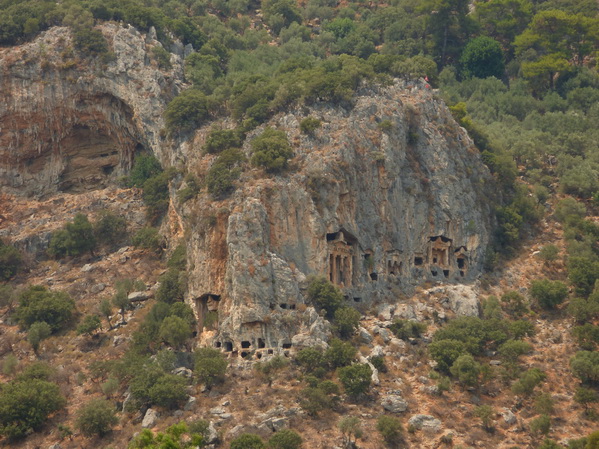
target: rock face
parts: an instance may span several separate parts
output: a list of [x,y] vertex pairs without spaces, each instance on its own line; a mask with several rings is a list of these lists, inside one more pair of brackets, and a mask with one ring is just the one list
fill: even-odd
[[101,29],[114,56],[113,60],[105,63],[95,60],[83,59],[73,50],[71,33],[68,28],[56,27],[44,32],[32,42],[0,50],[0,172],[0,188],[4,193],[25,194],[46,194],[55,191],[68,191],[75,192],[101,187],[123,175],[130,166],[134,152],[143,149],[151,150],[160,156],[159,132],[163,125],[162,113],[167,102],[178,92],[182,77],[182,61],[178,55],[171,55],[172,69],[168,72],[160,70],[155,62],[151,60],[149,50],[161,43],[152,39],[147,39],[132,27],[124,28],[114,24],[103,24]]
[[[285,131],[295,150],[291,171],[283,175],[271,177],[256,169],[246,171],[240,181],[240,186],[230,199],[215,204],[205,195],[178,211],[181,216],[195,216],[195,223],[211,222],[211,226],[190,226],[188,253],[191,270],[189,288],[190,301],[197,311],[200,324],[209,312],[218,314],[218,324],[199,333],[203,342],[241,355],[290,349],[295,334],[308,335],[314,322],[304,310],[306,280],[309,275],[323,275],[342,288],[349,304],[358,306],[375,302],[397,302],[401,294],[410,294],[416,286],[428,281],[456,283],[473,281],[480,272],[492,225],[488,197],[492,179],[465,131],[456,124],[446,106],[425,85],[396,82],[390,87],[365,88],[357,94],[354,107],[349,111],[326,103],[276,116],[267,125]],[[312,137],[299,132],[299,122],[307,116],[319,117],[323,125]],[[212,162],[211,156],[200,158],[188,150],[188,166],[202,174]],[[250,140],[263,130],[258,128],[245,141],[244,150],[250,156]],[[207,128],[196,135],[196,147],[205,137]]]

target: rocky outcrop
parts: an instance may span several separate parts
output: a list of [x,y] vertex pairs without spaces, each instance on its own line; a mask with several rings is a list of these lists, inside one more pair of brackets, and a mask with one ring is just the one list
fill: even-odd
[[[198,311],[200,322],[210,308],[218,314],[218,326],[199,334],[204,343],[242,354],[277,352],[290,347],[295,334],[307,335],[313,323],[305,313],[307,276],[325,276],[342,288],[349,304],[359,306],[384,302],[394,303],[424,282],[460,283],[473,281],[480,274],[485,249],[490,237],[492,215],[488,200],[492,179],[465,131],[456,124],[444,103],[422,84],[396,81],[392,86],[362,89],[357,95],[351,111],[327,103],[278,115],[267,124],[285,131],[295,150],[291,171],[279,176],[269,176],[257,169],[246,170],[236,191],[229,200],[217,203],[204,196],[186,204],[179,215],[195,217],[189,224],[188,252],[191,269],[189,296]],[[202,175],[210,165],[212,156],[198,158],[197,152],[182,151],[190,169]],[[323,126],[313,135],[300,134],[299,122],[308,115],[319,118]],[[243,150],[250,156],[250,140],[263,130],[258,128],[247,139]],[[193,147],[200,145],[207,129],[198,132]]]
[[160,70],[157,64],[150,56],[151,48],[162,45],[157,41],[138,32],[135,28],[106,23],[100,28],[109,45],[110,51],[106,58],[84,58],[73,49],[71,30],[63,27],[51,28],[33,41],[17,47],[0,49],[0,179],[2,192],[18,194],[45,194],[57,191],[81,191],[101,187],[123,175],[130,166],[133,154],[142,149],[150,150],[162,157],[159,132],[163,126],[162,117],[166,103],[179,91],[182,78],[182,61],[179,55],[171,55],[172,69],[168,71]]

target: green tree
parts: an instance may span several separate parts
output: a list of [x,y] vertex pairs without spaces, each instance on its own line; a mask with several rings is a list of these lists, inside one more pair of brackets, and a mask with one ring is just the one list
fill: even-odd
[[338,372],[339,379],[344,387],[345,391],[352,397],[357,397],[367,392],[370,387],[371,383],[372,370],[368,364],[356,364],[348,366],[339,369]]
[[593,351],[579,351],[570,359],[570,364],[573,374],[584,382],[595,384],[599,383],[599,352]]
[[105,210],[100,212],[98,218],[93,224],[93,232],[96,239],[99,243],[112,247],[120,244],[126,240],[127,236],[127,222],[125,218],[107,210]]
[[194,373],[198,380],[203,383],[209,388],[218,383],[222,383],[225,379],[225,375],[228,364],[227,360],[221,352],[215,349],[209,348],[199,348],[194,354]]
[[529,396],[533,393],[535,387],[542,383],[546,378],[546,374],[538,368],[532,368],[523,373],[520,377],[512,386],[512,391],[516,394],[522,395]]
[[214,106],[213,100],[198,90],[194,89],[188,89],[182,92],[169,103],[165,112],[165,120],[166,126],[169,131],[177,131],[188,132],[200,126],[210,117],[210,113]]
[[65,399],[61,396],[59,388],[56,384],[39,379],[16,380],[3,384],[0,390],[0,434],[12,440],[25,436],[30,429],[37,430],[50,414],[63,408],[66,403]]
[[203,150],[210,154],[216,154],[231,148],[241,148],[243,141],[243,135],[239,132],[237,130],[213,128],[208,135]]
[[12,246],[5,244],[0,238],[0,281],[6,281],[13,277],[18,271],[23,264],[22,257],[19,251]]
[[111,326],[110,318],[112,314],[112,305],[109,299],[105,298],[101,301],[99,308],[99,311],[101,315],[105,318],[109,329],[112,329],[112,324]]
[[157,378],[155,382],[148,388],[148,396],[150,403],[169,408],[175,408],[184,403],[188,396],[186,389],[187,387],[187,381],[183,377],[171,374],[164,374]]
[[256,435],[252,434],[244,434],[231,441],[230,449],[266,449],[266,446],[260,437]]
[[284,429],[277,432],[269,439],[268,444],[269,449],[299,449],[301,446],[303,441],[300,435],[294,431],[289,429]]
[[79,213],[74,218],[73,223],[67,223],[64,228],[53,233],[48,249],[48,253],[54,257],[77,256],[87,252],[93,253],[96,243],[92,225],[89,221],[86,215]]
[[140,153],[136,155],[128,180],[128,185],[142,188],[145,182],[149,179],[160,174],[163,171],[160,163],[152,153]]
[[172,268],[160,277],[160,284],[158,289],[156,292],[156,300],[168,303],[173,303],[178,301],[182,301],[185,293],[185,284],[180,271]]
[[395,319],[389,329],[394,333],[396,337],[406,341],[412,338],[419,338],[426,330],[428,326],[424,323],[418,322],[413,320],[409,320]]
[[403,437],[403,427],[400,420],[394,417],[386,415],[382,415],[378,418],[376,427],[386,444],[391,445],[398,445],[402,441]]
[[356,447],[356,441],[363,436],[362,424],[358,417],[352,416],[346,416],[339,421],[338,426],[343,436],[343,440],[345,447],[350,448]]
[[314,305],[317,310],[324,309],[327,317],[330,321],[334,316],[336,310],[343,304],[343,295],[338,288],[323,277],[311,278],[307,291],[308,297]]
[[251,146],[253,154],[251,158],[252,165],[265,168],[267,172],[272,173],[280,172],[286,169],[288,165],[288,161],[293,155],[293,153],[285,132],[268,127],[260,135],[251,141]]
[[470,386],[475,386],[478,384],[478,380],[481,370],[480,364],[478,364],[470,354],[465,354],[460,356],[455,360],[450,369],[451,374],[459,380],[463,385]]
[[477,3],[474,15],[475,18],[487,35],[492,37],[500,42],[505,50],[509,49],[512,56],[513,52],[512,45],[516,36],[523,32],[529,23],[533,13],[533,4],[528,0],[489,0],[491,1]]
[[344,342],[341,340],[334,338],[330,342],[329,347],[326,351],[324,357],[328,364],[333,368],[343,367],[351,364],[357,353],[357,349],[348,342]]
[[51,328],[53,333],[64,327],[71,321],[75,307],[75,303],[66,292],[56,291],[50,291],[42,286],[31,286],[19,295],[19,304],[15,312],[15,320],[23,327],[28,327],[37,322],[46,322]]
[[593,258],[582,256],[573,256],[568,259],[568,276],[571,282],[575,285],[577,294],[586,297],[592,292],[596,282],[599,278],[599,260]]
[[177,316],[169,316],[164,319],[160,326],[159,333],[159,337],[161,341],[165,342],[174,348],[180,348],[191,337],[192,329],[187,321]]
[[82,434],[89,437],[94,435],[103,436],[111,431],[112,427],[118,423],[118,419],[115,413],[115,407],[110,403],[103,399],[96,399],[89,402],[80,408],[77,414],[76,427],[80,430]]
[[480,78],[485,78],[493,76],[499,79],[503,78],[504,68],[504,60],[503,51],[499,42],[494,39],[485,36],[481,36],[473,39],[468,42],[463,50],[460,58],[460,62],[462,69],[462,75],[467,78],[473,77]]
[[282,29],[288,27],[291,23],[296,22],[301,24],[302,20],[301,14],[296,3],[290,0],[262,0],[262,9],[266,23],[270,26],[275,35],[278,35]]
[[361,316],[360,312],[350,307],[341,307],[335,311],[334,318],[334,322],[335,328],[339,334],[341,338],[346,339],[350,338],[354,334],[358,327]]
[[530,421],[530,429],[533,434],[547,436],[550,430],[551,426],[551,418],[547,415],[542,415]]
[[578,387],[575,392],[574,397],[574,401],[583,406],[585,412],[588,412],[590,404],[593,404],[599,402],[599,397],[598,393],[594,390],[589,388],[582,387]]
[[162,239],[156,228],[147,226],[140,228],[138,232],[135,235],[132,240],[133,245],[136,247],[149,250],[156,252],[160,252],[162,248]]
[[254,366],[257,373],[261,377],[271,386],[277,373],[289,364],[288,360],[284,357],[280,356],[275,356],[267,361],[258,363]]
[[524,355],[528,353],[532,350],[532,346],[528,343],[523,341],[517,340],[510,340],[502,344],[499,348],[499,353],[504,360],[508,363],[508,365],[512,366],[518,362],[520,356]]
[[450,369],[454,362],[462,355],[467,352],[463,343],[457,340],[448,339],[446,340],[441,340],[432,342],[428,348],[431,358],[437,362],[437,369],[442,372],[446,373],[450,373]]
[[545,280],[537,280],[532,282],[530,288],[530,293],[533,298],[538,301],[540,306],[546,309],[554,309],[565,300],[568,295],[568,287],[563,283],[559,281],[552,281],[544,279]]
[[77,328],[77,334],[87,334],[91,336],[93,333],[95,331],[101,327],[101,323],[100,318],[96,315],[86,315],[83,320]]
[[29,328],[27,336],[27,340],[31,345],[35,353],[37,353],[40,343],[51,335],[52,331],[51,327],[45,322],[34,322]]
[[487,431],[492,431],[493,427],[493,417],[495,412],[491,406],[487,405],[483,405],[481,406],[477,406],[474,411],[474,415],[479,418],[480,418],[484,429]]

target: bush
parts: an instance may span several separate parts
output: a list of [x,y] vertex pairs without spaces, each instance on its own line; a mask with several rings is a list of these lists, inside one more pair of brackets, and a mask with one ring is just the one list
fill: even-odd
[[403,427],[400,420],[391,416],[383,415],[378,418],[376,427],[386,444],[391,445],[396,445],[400,443],[403,437]]
[[571,282],[575,285],[577,294],[586,297],[592,292],[596,282],[599,278],[599,260],[593,259],[589,257],[574,256],[569,258],[568,263],[568,276]]
[[76,427],[80,430],[83,435],[90,437],[96,435],[103,436],[109,432],[115,424],[119,421],[115,414],[115,407],[110,403],[103,399],[95,399],[80,408],[78,414],[76,421]]
[[19,251],[15,248],[9,245],[4,244],[0,238],[0,281],[6,281],[13,277],[18,271],[23,264],[22,257]]
[[230,449],[266,449],[266,447],[262,440],[259,436],[252,434],[244,434],[231,441]]
[[559,281],[541,280],[531,282],[530,292],[531,296],[539,302],[540,306],[546,309],[553,309],[564,301],[568,295],[568,287],[563,283]]
[[143,191],[142,196],[146,209],[146,215],[150,222],[155,223],[165,214],[168,209],[170,200],[169,197],[169,181],[171,177],[171,172],[163,172],[146,180],[143,185]]
[[323,277],[311,278],[307,291],[308,297],[317,310],[324,309],[326,313],[326,317],[330,320],[334,317],[336,310],[343,304],[343,294],[336,286]]
[[53,233],[49,246],[48,252],[51,256],[59,258],[66,256],[77,256],[87,252],[92,252],[96,245],[96,241],[94,235],[93,228],[86,215],[82,214],[77,214],[72,223],[67,223],[63,229]]
[[177,316],[169,316],[164,319],[160,326],[159,335],[160,340],[175,348],[179,348],[192,336],[192,329],[187,321]]
[[3,384],[0,390],[0,434],[12,440],[26,435],[30,429],[37,430],[50,414],[61,409],[66,404],[66,400],[62,397],[58,385],[39,379],[16,380]]
[[206,183],[208,192],[212,195],[214,199],[222,199],[231,193],[235,190],[235,186],[234,182],[239,178],[241,171],[237,168],[231,169],[222,164],[215,163],[209,170],[206,177]]
[[470,386],[475,386],[478,384],[478,380],[481,370],[480,364],[477,363],[472,356],[468,354],[465,354],[458,357],[452,365],[450,369],[451,374],[459,380],[463,385]]
[[338,370],[338,376],[347,394],[354,397],[361,395],[367,392],[370,387],[371,383],[372,370],[368,364],[354,364],[354,365],[343,367]]
[[277,432],[269,439],[268,445],[269,449],[299,449],[301,446],[303,441],[300,435],[294,431],[289,429],[285,429]]
[[108,54],[108,45],[101,31],[95,29],[83,28],[79,28],[74,32],[73,39],[74,47],[85,56],[100,56]]
[[186,251],[186,247],[184,243],[180,243],[175,249],[167,262],[167,267],[175,269],[183,272],[186,268],[187,261],[186,257],[187,255]]
[[296,353],[295,357],[295,361],[307,372],[314,372],[315,370],[324,368],[326,366],[325,357],[322,351],[318,349],[314,348],[304,348]]
[[98,219],[93,223],[93,233],[98,243],[113,247],[125,241],[127,237],[127,222],[125,218],[107,210],[105,210],[100,212]]
[[533,368],[523,373],[520,377],[512,386],[512,391],[516,394],[522,395],[529,396],[533,393],[535,387],[541,383],[546,379],[546,374],[537,368]]
[[357,352],[357,349],[349,343],[335,338],[333,338],[330,343],[329,347],[326,351],[324,356],[326,361],[331,368],[343,367],[351,364]]
[[301,132],[305,134],[312,135],[316,129],[320,128],[321,126],[321,122],[319,119],[312,117],[305,117],[300,123],[300,128]]
[[206,139],[206,142],[204,146],[204,151],[210,154],[216,154],[231,148],[241,148],[243,141],[242,134],[236,130],[213,128],[210,132]]
[[549,432],[551,427],[551,421],[549,416],[545,415],[542,415],[530,421],[530,429],[533,434],[546,436]]
[[194,89],[188,89],[182,92],[169,103],[164,114],[166,126],[169,131],[177,131],[188,132],[201,126],[210,116],[210,112],[214,106],[214,101],[198,90]]
[[199,382],[201,382],[209,388],[218,383],[222,383],[225,379],[225,375],[228,363],[224,355],[218,350],[210,348],[199,348],[194,354],[194,373]]
[[352,308],[348,307],[343,307],[335,310],[334,318],[335,328],[339,334],[341,338],[345,339],[350,338],[354,334],[358,327],[361,316],[360,312]]
[[502,344],[499,348],[499,353],[504,360],[509,363],[515,363],[518,361],[519,357],[530,352],[532,350],[532,346],[528,343],[523,341],[517,340],[510,340]]
[[542,247],[539,253],[539,257],[545,261],[546,263],[550,263],[555,261],[558,257],[559,253],[559,249],[554,245],[550,244]]
[[416,321],[410,320],[395,319],[391,326],[389,328],[395,335],[398,339],[407,340],[411,338],[419,338],[426,331],[427,325]]
[[599,352],[593,351],[578,351],[570,361],[571,368],[574,375],[579,378],[582,382],[595,384],[599,383]]
[[267,361],[258,363],[254,365],[254,367],[259,376],[263,378],[267,382],[270,387],[274,379],[276,373],[281,370],[288,365],[288,361],[285,357],[279,356],[275,356]]
[[520,317],[524,315],[529,311],[526,299],[522,295],[515,291],[511,291],[502,295],[501,300],[505,308],[516,317]]
[[169,408],[175,408],[184,403],[188,396],[187,391],[187,381],[183,377],[171,374],[164,374],[157,379],[148,389],[148,396],[150,403]]
[[336,390],[328,388],[320,388],[324,381],[321,385],[312,386],[301,391],[299,400],[300,406],[311,416],[317,416],[319,412],[332,409],[336,403],[338,398],[334,395],[338,394],[338,386]]
[[251,141],[251,146],[253,154],[251,158],[252,165],[265,168],[268,173],[276,173],[282,171],[287,168],[288,160],[292,157],[293,153],[285,132],[276,130],[272,128],[267,127],[262,134]]
[[437,366],[436,369],[447,374],[450,373],[450,368],[457,359],[466,352],[465,346],[462,342],[455,340],[439,340],[431,343],[428,348],[431,358],[437,362]]
[[503,77],[504,68],[503,55],[503,51],[499,42],[492,38],[486,36],[482,36],[470,40],[463,49],[460,59],[460,63],[462,67],[462,72],[465,77],[487,78],[493,76],[499,79]]
[[159,278],[160,284],[156,292],[156,299],[163,302],[172,303],[183,300],[185,292],[185,284],[180,271],[171,268]]
[[135,247],[150,250],[156,252],[161,251],[162,247],[162,238],[155,227],[143,227],[136,233],[132,240],[132,242]]
[[42,286],[31,286],[19,295],[19,304],[15,312],[15,319],[21,326],[27,328],[37,322],[46,322],[54,332],[64,327],[71,321],[75,307],[75,303],[66,292],[54,291],[50,291]]
[[101,323],[100,318],[96,315],[86,315],[83,321],[77,328],[77,333],[81,335],[82,334],[86,334],[91,335],[93,332],[101,327]]
[[491,406],[487,405],[483,405],[481,406],[477,406],[474,411],[474,415],[479,418],[480,418],[484,429],[488,431],[492,430],[493,426],[492,425],[493,423],[492,418],[493,420],[494,411]]
[[27,340],[31,345],[35,353],[37,353],[40,343],[51,335],[52,331],[51,327],[45,322],[34,322],[30,327],[28,331]]
[[170,53],[166,50],[161,45],[157,45],[153,47],[151,52],[153,57],[156,61],[161,69],[170,70],[172,67],[170,60]]
[[142,188],[145,182],[149,179],[160,174],[163,171],[160,163],[153,154],[147,153],[141,153],[136,156],[134,162],[133,167],[128,178],[127,185]]

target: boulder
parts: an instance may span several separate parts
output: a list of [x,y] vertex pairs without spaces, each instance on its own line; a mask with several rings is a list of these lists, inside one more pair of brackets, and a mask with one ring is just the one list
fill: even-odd
[[418,414],[413,416],[409,419],[408,424],[419,430],[422,430],[428,433],[438,433],[441,429],[442,425],[441,421],[429,415]]
[[159,413],[155,410],[151,408],[146,411],[146,412],[142,421],[142,428],[150,428],[154,427],[157,422],[159,417]]
[[400,395],[394,394],[389,394],[382,399],[381,404],[384,409],[392,413],[398,413],[405,412],[408,408],[408,404]]

